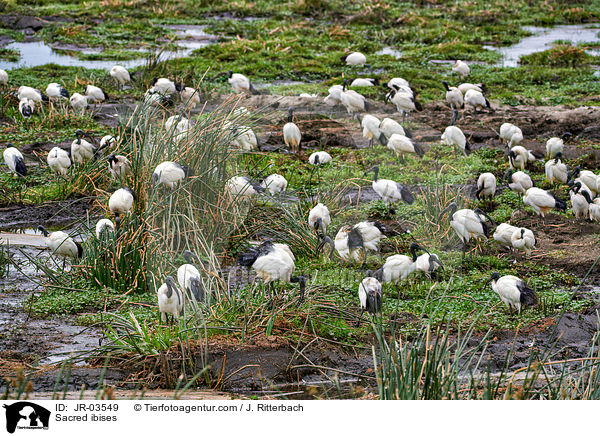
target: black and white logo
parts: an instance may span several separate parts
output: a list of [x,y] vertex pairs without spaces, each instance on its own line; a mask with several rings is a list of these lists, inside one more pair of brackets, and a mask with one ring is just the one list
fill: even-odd
[[4,405],[6,417],[6,428],[9,433],[14,433],[16,429],[48,429],[51,412],[45,408],[34,403],[25,401],[21,401],[8,405]]

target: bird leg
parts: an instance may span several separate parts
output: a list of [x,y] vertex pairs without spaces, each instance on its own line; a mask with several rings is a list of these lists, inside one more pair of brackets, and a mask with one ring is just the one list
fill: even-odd
[[459,116],[459,113],[457,109],[455,107],[453,110],[453,116],[450,124],[451,126],[454,125],[457,120]]
[[397,282],[396,281],[395,286],[396,290],[398,294],[398,300],[404,300],[406,298],[404,292],[405,291],[401,291]]

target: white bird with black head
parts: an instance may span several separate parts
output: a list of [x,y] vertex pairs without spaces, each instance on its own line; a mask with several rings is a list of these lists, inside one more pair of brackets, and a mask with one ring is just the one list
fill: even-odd
[[47,162],[50,169],[54,172],[58,173],[62,176],[66,176],[68,171],[71,165],[71,161],[67,152],[59,147],[53,147],[49,152],[47,156]]
[[184,305],[184,299],[181,291],[171,276],[167,276],[164,283],[157,289],[157,294],[159,311],[161,314],[161,319],[163,323],[167,322],[168,315],[172,315],[170,322],[172,323],[174,318],[178,319],[183,315]]
[[7,147],[3,151],[3,156],[4,162],[7,166],[11,172],[13,172],[16,176],[20,176],[25,177],[27,174],[27,167],[25,163],[24,158],[20,151],[14,147],[8,145],[12,144],[7,144]]
[[202,282],[202,277],[197,268],[193,265],[196,255],[187,249],[183,254],[183,256],[187,263],[180,266],[177,271],[177,279],[181,289],[185,290],[189,298],[193,298],[199,302],[204,302],[204,288]]
[[367,270],[367,277],[363,279],[359,285],[358,294],[361,311],[359,318],[356,325],[359,326],[363,315],[365,311],[374,316],[375,315],[380,312],[382,301],[382,285],[379,280],[372,276],[372,272]]
[[41,224],[37,228],[44,234],[46,245],[53,255],[57,255],[63,257],[63,269],[64,269],[67,257],[73,259],[81,258],[83,255],[83,249],[80,243],[73,240],[73,238],[66,233],[62,231],[48,232]]
[[385,179],[380,179],[378,178],[380,167],[375,165],[364,173],[363,178],[369,173],[372,172],[374,173],[373,177],[372,188],[379,196],[389,208],[390,214],[395,213],[392,207],[393,203],[401,200],[408,204],[413,204],[414,200],[414,197],[409,187],[401,185],[393,180]]
[[193,172],[187,167],[171,161],[165,161],[158,165],[155,169],[152,175],[152,183],[156,186],[161,185],[161,184],[171,189],[175,189],[178,184],[185,178],[193,174]]

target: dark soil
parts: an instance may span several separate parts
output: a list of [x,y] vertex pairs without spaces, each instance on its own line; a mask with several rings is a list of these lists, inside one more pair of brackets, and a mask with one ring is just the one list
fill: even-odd
[[48,227],[72,223],[76,217],[84,217],[92,205],[92,201],[88,197],[79,199],[57,202],[53,202],[35,206],[27,206],[19,205],[0,208],[0,230],[30,226],[35,228],[42,223]]

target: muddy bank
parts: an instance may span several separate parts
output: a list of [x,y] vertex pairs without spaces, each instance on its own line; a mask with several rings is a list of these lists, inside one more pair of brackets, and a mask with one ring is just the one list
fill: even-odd
[[70,200],[58,202],[52,202],[35,206],[29,206],[19,205],[4,207],[0,208],[0,230],[14,228],[27,227],[27,226],[35,228],[40,224],[47,226],[58,226],[71,223],[79,217],[85,217],[94,202],[88,198],[82,198],[80,199]]

